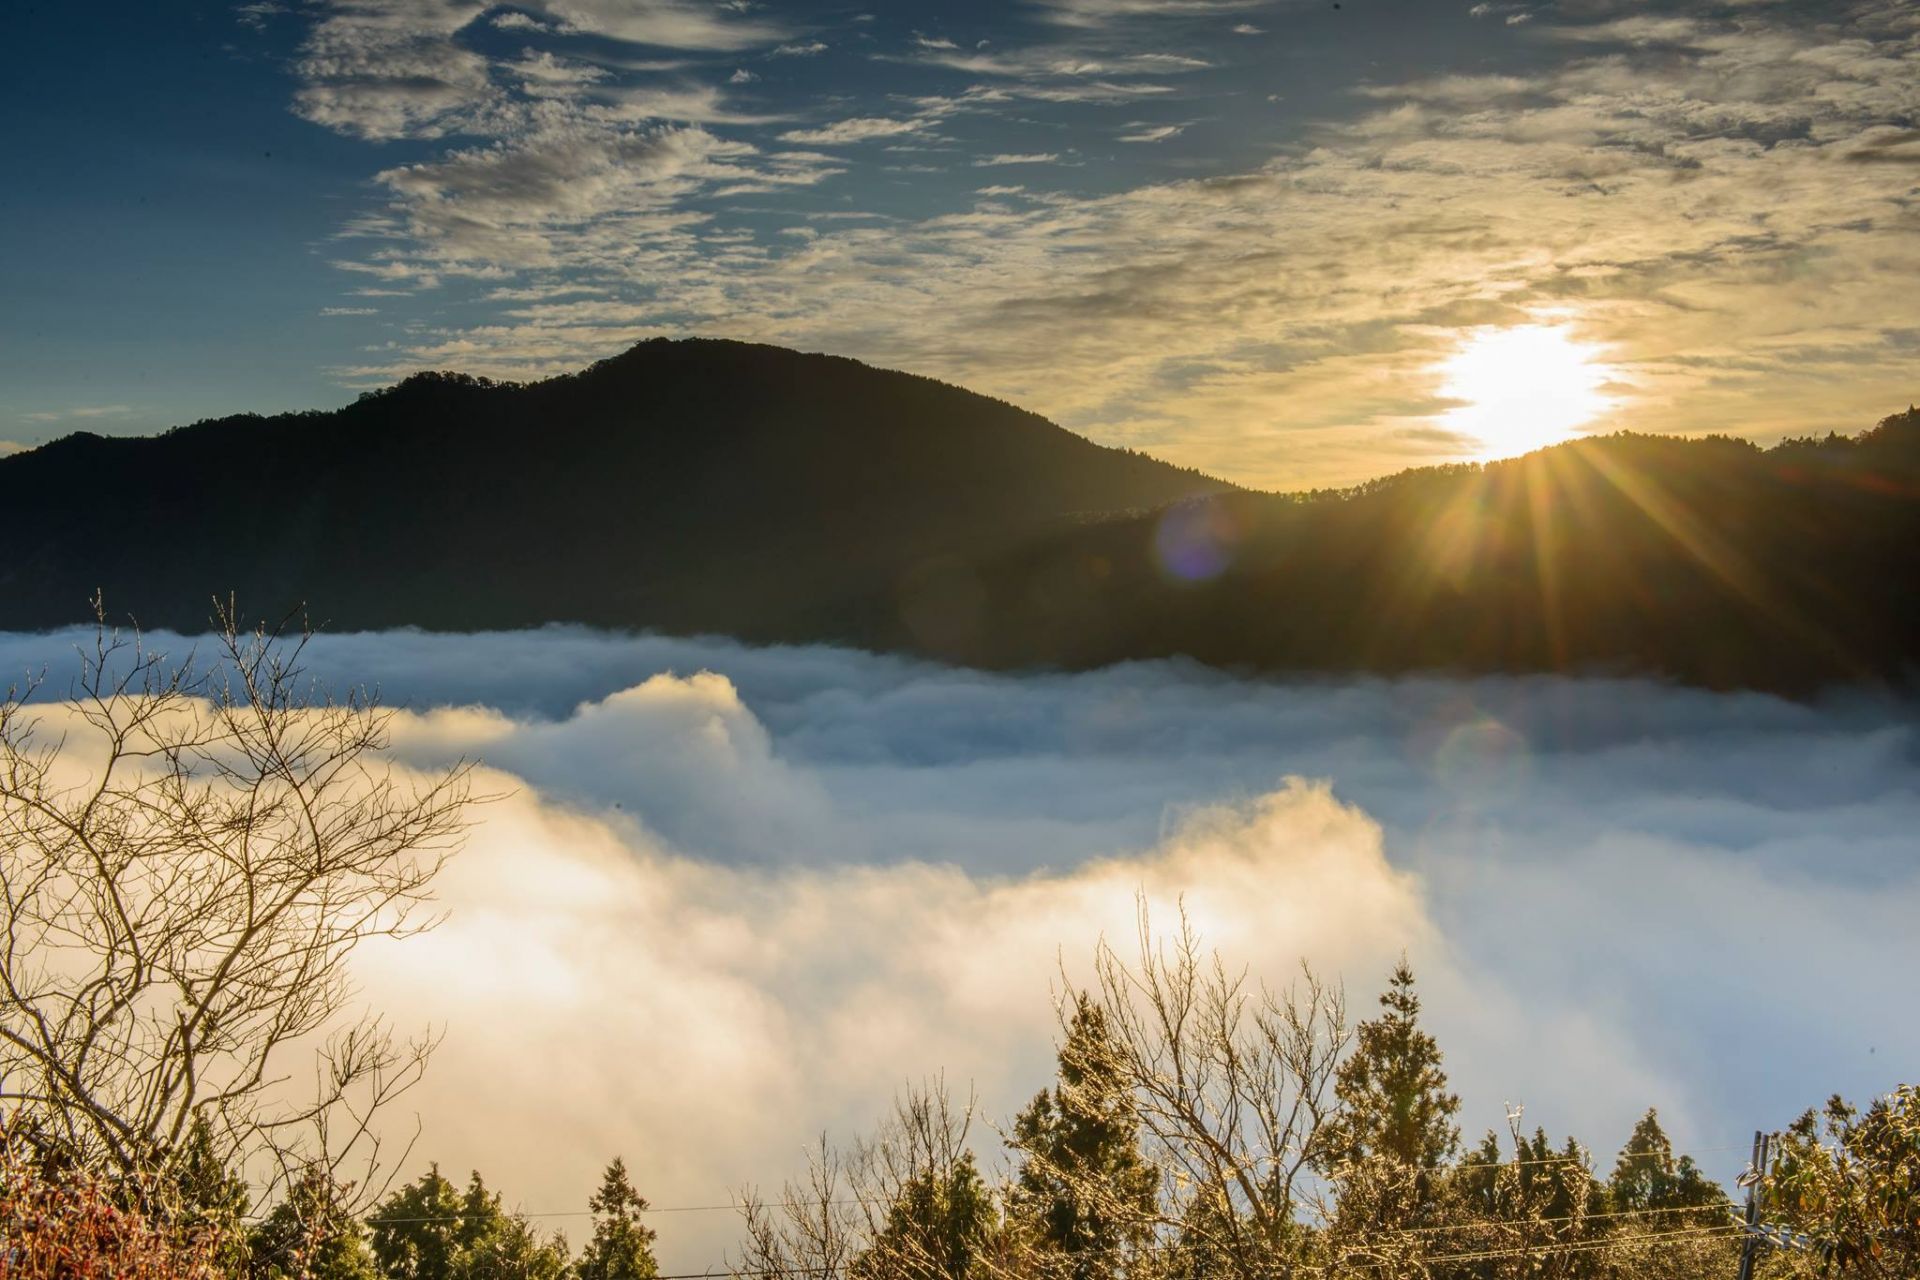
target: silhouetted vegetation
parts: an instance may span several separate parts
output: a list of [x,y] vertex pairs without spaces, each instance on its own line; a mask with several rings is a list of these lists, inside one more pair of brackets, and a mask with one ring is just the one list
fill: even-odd
[[[938,1083],[897,1098],[892,1116],[848,1155],[823,1144],[804,1183],[788,1183],[776,1200],[743,1194],[744,1242],[737,1257],[705,1271],[746,1280],[1268,1280],[1398,1277],[1423,1280],[1667,1280],[1732,1274],[1747,1239],[1726,1192],[1678,1155],[1651,1109],[1634,1127],[1605,1179],[1586,1145],[1509,1125],[1460,1153],[1442,1052],[1420,1025],[1414,975],[1404,963],[1393,974],[1379,1014],[1349,1027],[1340,993],[1313,980],[1275,995],[1208,960],[1183,931],[1168,964],[1149,950],[1136,966],[1106,956],[1100,986],[1066,994],[1057,1081],[1013,1122],[1005,1176],[990,1178],[970,1142],[976,1118]],[[8,1246],[4,1275],[199,1280],[650,1280],[659,1275],[647,1204],[616,1157],[592,1197],[577,1259],[560,1233],[543,1234],[472,1172],[463,1192],[432,1166],[361,1218],[343,1211],[319,1172],[290,1187],[265,1217],[248,1217],[244,1197],[222,1199],[220,1212],[71,1158],[52,1159],[11,1137],[30,1111],[16,1108],[0,1142],[0,1227]],[[1759,1277],[1911,1277],[1920,1216],[1920,1108],[1910,1085],[1860,1113],[1837,1098],[1791,1125],[1759,1179]]]
[[1713,687],[1752,687],[1799,694],[1837,683],[1909,684],[1920,649],[1920,605],[1906,585],[1920,575],[1920,414],[1908,410],[1858,437],[1788,442],[1768,450],[1723,437],[1695,440],[1623,435],[1579,441],[1505,462],[1414,471],[1346,491],[1284,498],[1238,492],[1187,503],[1168,512],[1046,538],[971,566],[979,620],[950,655],[994,667],[1042,660],[1076,667],[1180,653],[1219,666],[1311,672],[1610,672],[1651,674]]
[[1344,490],[1285,495],[1248,493],[1128,451],[1102,448],[1010,406],[931,381],[835,359],[729,342],[656,340],[576,374],[523,385],[447,373],[418,374],[333,413],[224,418],[142,441],[78,435],[0,461],[0,627],[35,628],[75,621],[97,588],[146,625],[198,626],[188,602],[233,592],[264,612],[309,603],[331,627],[514,628],[557,621],[908,651],[985,667],[1084,666],[1180,654],[1222,666],[1305,672],[1637,671],[1705,685],[1805,692],[1836,682],[1908,682],[1920,647],[1920,608],[1907,586],[1920,572],[1920,413],[1897,414],[1860,435],[1789,440],[1767,449],[1723,436],[1686,440],[1626,434],[1579,441],[1506,462],[1418,469]]
[[337,630],[407,624],[452,629],[532,625],[554,620],[730,632],[761,639],[862,635],[872,593],[945,554],[1011,545],[1061,521],[1153,506],[1222,486],[1193,473],[1086,441],[1025,412],[948,386],[839,359],[726,342],[654,342],[579,373],[524,386],[447,373],[420,374],[332,413],[218,419],[147,440],[74,435],[0,464],[0,627],[33,628],[80,620],[96,589],[146,626],[200,627],[206,598],[232,594],[269,617],[311,600],[318,620]]

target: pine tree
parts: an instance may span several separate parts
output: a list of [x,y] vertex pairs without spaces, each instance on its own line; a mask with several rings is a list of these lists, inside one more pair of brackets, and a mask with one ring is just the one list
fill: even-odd
[[650,1207],[631,1185],[623,1160],[617,1157],[608,1165],[600,1188],[588,1202],[594,1218],[593,1235],[581,1254],[577,1267],[578,1280],[652,1280],[659,1272],[651,1247],[657,1234],[641,1222],[641,1215]]
[[195,1118],[185,1139],[167,1169],[166,1208],[177,1228],[188,1233],[210,1229],[220,1242],[215,1255],[218,1266],[231,1273],[243,1269],[249,1250],[248,1234],[242,1224],[251,1203],[244,1181],[229,1169],[214,1148],[212,1132],[203,1116]]
[[1059,1084],[1038,1094],[1015,1121],[1012,1145],[1025,1155],[1012,1196],[1011,1215],[1035,1248],[1067,1259],[1059,1274],[1083,1280],[1124,1271],[1126,1254],[1147,1244],[1157,1201],[1157,1174],[1140,1152],[1138,1122],[1132,1099],[1118,1068],[1118,1056],[1103,1009],[1080,996],[1059,1055]]
[[1627,1212],[1663,1211],[1719,1205],[1724,1199],[1724,1192],[1703,1175],[1690,1156],[1674,1157],[1671,1143],[1658,1121],[1657,1112],[1651,1108],[1636,1125],[1628,1141],[1620,1153],[1608,1185],[1615,1208]]
[[965,1280],[993,1239],[996,1215],[994,1197],[979,1172],[973,1153],[968,1150],[944,1170],[929,1169],[915,1176],[901,1188],[879,1233],[850,1269],[858,1280]]
[[299,1179],[251,1235],[248,1274],[255,1280],[378,1280],[379,1275],[361,1225],[342,1204],[342,1191],[322,1169],[312,1168]]
[[1431,1171],[1454,1155],[1459,1146],[1459,1131],[1453,1120],[1461,1105],[1457,1096],[1446,1091],[1447,1080],[1437,1042],[1418,1025],[1420,1002],[1414,991],[1414,976],[1404,956],[1393,972],[1388,990],[1379,997],[1385,1014],[1356,1027],[1356,1049],[1339,1070],[1334,1091],[1344,1110],[1325,1130],[1324,1164],[1377,1156],[1418,1170]]
[[461,1248],[463,1200],[435,1163],[420,1178],[388,1196],[368,1219],[373,1253],[383,1274],[393,1280],[449,1280]]
[[501,1208],[500,1196],[487,1189],[478,1170],[471,1172],[469,1184],[461,1199],[460,1217],[456,1227],[455,1240],[458,1252],[463,1255],[472,1251],[503,1227],[507,1220]]

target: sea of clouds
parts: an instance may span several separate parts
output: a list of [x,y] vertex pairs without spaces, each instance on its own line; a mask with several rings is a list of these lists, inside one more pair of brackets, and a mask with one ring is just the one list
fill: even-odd
[[[1361,1016],[1396,958],[1411,958],[1472,1136],[1524,1103],[1526,1121],[1595,1146],[1602,1169],[1648,1105],[1717,1177],[1732,1177],[1755,1127],[1777,1127],[1836,1090],[1861,1099],[1920,1076],[1911,976],[1920,966],[1920,769],[1913,706],[1859,697],[1813,705],[1620,680],[1517,679],[1278,682],[1160,661],[1079,674],[993,675],[829,648],[769,648],[555,628],[478,636],[390,633],[317,637],[307,668],[331,689],[366,684],[397,708],[392,752],[411,766],[476,757],[490,801],[439,886],[447,921],[432,934],[362,952],[356,972],[368,1002],[406,1024],[443,1026],[446,1038],[413,1105],[424,1128],[415,1162],[482,1171],[515,1204],[537,1213],[578,1210],[606,1158],[622,1153],[656,1206],[711,1205],[795,1174],[816,1137],[855,1138],[902,1088],[936,1076],[980,1099],[982,1144],[1051,1074],[1054,992],[1084,974],[1099,938],[1131,946],[1141,899],[1159,927],[1187,914],[1228,959],[1284,986],[1303,957],[1344,984]],[[738,1232],[728,1212],[660,1215],[661,1258],[671,1271],[717,1263]],[[45,667],[52,698],[73,669],[76,634],[0,635],[0,682]],[[161,634],[148,644],[182,654],[192,642]]]

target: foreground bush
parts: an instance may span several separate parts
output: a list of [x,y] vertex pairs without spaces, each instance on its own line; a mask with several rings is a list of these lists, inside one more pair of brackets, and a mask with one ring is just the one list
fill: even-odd
[[4,1280],[218,1280],[228,1242],[221,1229],[210,1225],[178,1230],[141,1207],[125,1182],[110,1182],[80,1171],[50,1172],[25,1154],[26,1147],[10,1130],[0,1131],[0,1277]]

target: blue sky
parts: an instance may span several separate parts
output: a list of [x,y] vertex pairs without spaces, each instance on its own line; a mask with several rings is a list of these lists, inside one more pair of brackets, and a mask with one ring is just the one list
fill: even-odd
[[959,6],[687,0],[272,0],[238,4],[33,5],[16,12],[0,90],[7,183],[0,202],[0,440],[27,446],[74,430],[145,431],[220,413],[330,406],[422,366],[526,378],[575,367],[655,334],[734,336],[835,352],[945,378],[1028,405],[1078,430],[1257,484],[1344,483],[1403,466],[1481,454],[1447,361],[1491,332],[1550,328],[1605,376],[1581,429],[1734,430],[1758,436],[1861,427],[1913,398],[1920,124],[1920,17],[1888,0],[1844,4],[1215,0],[1015,0]]

